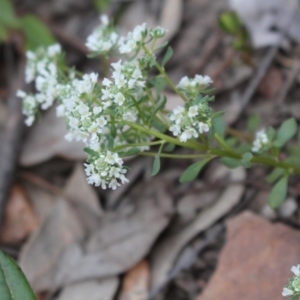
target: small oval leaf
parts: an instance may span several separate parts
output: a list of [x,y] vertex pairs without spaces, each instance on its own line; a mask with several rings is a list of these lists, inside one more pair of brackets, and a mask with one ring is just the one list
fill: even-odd
[[0,252],[0,300],[36,300],[35,295],[28,282],[25,276],[15,261],[10,257],[1,251]]
[[20,18],[21,25],[25,35],[26,39],[26,48],[32,50],[34,50],[41,46],[48,46],[52,44],[56,43],[56,41],[54,37],[45,24],[36,17],[34,15],[28,14],[21,19]]
[[153,176],[157,175],[160,169],[160,156],[158,153],[155,157],[153,164],[152,172],[151,176]]
[[198,175],[201,170],[211,159],[212,158],[208,158],[197,162],[189,166],[183,173],[180,178],[180,182],[182,183],[189,182],[193,181]]
[[284,201],[286,199],[288,182],[288,177],[286,176],[284,176],[275,184],[271,191],[268,202],[271,208],[275,209],[281,206],[281,205]]
[[173,54],[173,49],[170,47],[169,46],[164,57],[162,61],[162,66],[164,67],[167,62],[169,61]]
[[279,148],[285,145],[286,142],[292,138],[295,134],[297,130],[297,124],[295,120],[296,119],[291,118],[283,122],[279,129],[275,140],[273,144],[274,146]]
[[219,160],[223,163],[223,164],[229,168],[236,168],[242,165],[241,161],[240,160],[228,157],[224,157]]

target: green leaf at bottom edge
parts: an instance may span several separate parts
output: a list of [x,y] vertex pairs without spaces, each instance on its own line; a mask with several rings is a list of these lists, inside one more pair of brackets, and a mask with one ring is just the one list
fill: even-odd
[[34,293],[29,284],[25,276],[20,268],[14,260],[6,254],[0,251],[0,300],[36,300]]

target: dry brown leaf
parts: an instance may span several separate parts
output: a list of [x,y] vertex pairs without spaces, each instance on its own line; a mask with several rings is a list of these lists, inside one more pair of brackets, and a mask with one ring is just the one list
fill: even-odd
[[129,200],[123,202],[121,207],[116,211],[111,213],[107,213],[103,216],[98,228],[90,234],[90,238],[85,243],[83,247],[75,244],[66,251],[61,259],[60,266],[55,277],[57,281],[65,284],[80,280],[97,277],[105,277],[115,275],[128,270],[147,254],[154,241],[160,233],[168,224],[173,211],[172,200],[166,191],[165,182],[162,182],[158,177],[149,184],[140,186],[129,196]]
[[126,273],[123,282],[119,298],[119,300],[145,300],[148,298],[150,275],[149,265],[147,261],[143,260]]
[[208,284],[202,295],[198,296],[198,300],[212,300],[219,299],[226,300],[239,299],[248,300],[267,299],[278,300],[283,299],[281,293],[283,288],[291,276],[290,267],[299,262],[300,242],[300,232],[281,224],[272,224],[258,216],[250,212],[244,212],[235,218],[229,221],[227,227],[227,241],[219,257],[219,262],[215,273]]
[[38,232],[32,235],[21,251],[20,258],[20,265],[25,274],[35,290],[40,291],[48,289],[52,290],[57,283],[53,283],[53,274],[57,266],[58,261],[62,253],[67,246],[83,237],[84,233],[83,228],[69,203],[61,199],[57,199],[49,215],[44,222]]
[[100,204],[95,188],[87,183],[83,163],[77,163],[73,172],[67,183],[65,189],[64,187],[64,192],[68,199],[72,200],[72,202],[77,204],[85,209],[88,218],[94,217],[93,219],[97,219],[103,214]]
[[51,193],[45,190],[41,187],[35,184],[27,182],[24,182],[24,187],[29,197],[29,198],[34,210],[38,217],[41,221],[42,222],[46,219],[51,211],[53,206],[55,202],[55,196]]
[[119,279],[116,277],[113,277],[100,280],[91,280],[79,283],[75,283],[64,288],[60,295],[56,300],[112,300],[117,290],[119,283]]
[[[86,179],[82,164],[78,163],[75,168],[64,189],[64,193],[68,200],[56,199],[54,197],[51,199],[55,204],[51,203],[48,207],[51,210],[44,217],[44,223],[36,234],[32,236],[21,252],[20,262],[29,280],[33,285],[36,290],[53,289],[60,283],[53,282],[53,275],[57,268],[57,264],[63,251],[71,244],[78,241],[85,235],[87,231],[97,227],[102,212],[99,206],[98,199],[94,189],[86,183]],[[35,192],[39,195],[43,195],[39,189],[33,189],[33,191],[31,186],[32,196],[36,198]],[[51,196],[47,194],[46,201]]]
[[4,222],[1,228],[0,235],[0,239],[1,243],[12,244],[17,244],[23,240],[35,230],[36,230],[39,225],[39,220],[37,216],[30,205],[27,194],[22,186],[16,184],[12,187],[6,208],[4,214]]
[[[98,213],[91,210],[86,199],[79,197],[78,201],[71,201],[57,200],[50,214],[37,234],[33,236],[22,251],[20,263],[33,287],[37,290],[54,290],[59,287],[83,280],[113,276],[129,269],[147,254],[154,241],[161,231],[167,226],[173,210],[172,202],[160,180],[155,186],[155,190],[150,186],[143,186],[130,196],[131,201],[125,201],[117,211],[106,213],[99,217]],[[77,181],[73,177],[65,191],[71,191]],[[79,243],[84,237],[84,243]],[[73,194],[74,198],[78,196]]]
[[26,166],[31,166],[45,161],[55,156],[58,156],[73,160],[84,160],[86,156],[83,150],[84,146],[83,142],[75,142],[77,141],[68,142],[64,137],[67,133],[67,129],[65,123],[64,118],[58,118],[56,115],[56,110],[53,106],[43,117],[41,121],[34,124],[34,125],[26,139],[22,149],[20,160],[21,165]]
[[[243,184],[236,183],[228,186],[220,195],[214,204],[198,214],[193,221],[183,225],[182,225],[179,219],[177,226],[174,224],[170,231],[161,242],[156,245],[151,255],[151,287],[153,288],[158,286],[166,280],[171,269],[179,253],[186,244],[194,237],[208,228],[228,212],[239,202],[244,190]],[[246,177],[245,170],[241,168],[236,168],[238,169],[230,170],[227,176],[233,180],[242,180]],[[201,199],[201,195],[199,195],[199,199]]]

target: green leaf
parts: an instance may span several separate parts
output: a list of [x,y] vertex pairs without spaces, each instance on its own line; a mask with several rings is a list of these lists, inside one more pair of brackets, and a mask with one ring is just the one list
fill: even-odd
[[22,271],[13,259],[1,251],[0,252],[0,296],[1,300],[36,300],[34,293]]
[[125,152],[121,152],[120,155],[122,157],[132,156],[137,154],[141,152],[142,151],[138,148],[136,147],[132,147],[134,148],[131,148]]
[[198,175],[203,167],[213,158],[208,158],[203,160],[202,160],[195,163],[189,166],[183,173],[180,178],[180,182],[182,183],[189,182],[193,181]]
[[173,152],[174,148],[175,150],[176,145],[171,143],[169,143],[165,146],[164,151],[167,152]]
[[252,114],[248,119],[247,124],[247,128],[250,133],[253,134],[257,131],[260,121],[260,117],[256,114]]
[[292,138],[295,134],[297,130],[297,124],[294,118],[291,118],[283,122],[278,131],[275,141],[273,142],[273,146],[280,148],[280,147],[284,146],[286,142]]
[[151,124],[151,127],[153,127],[159,131],[159,132],[163,133],[168,129],[164,123],[159,119],[156,117],[155,116]]
[[5,26],[9,28],[18,28],[19,26],[19,20],[16,18],[13,5],[12,6],[12,1],[8,0],[0,0],[0,24]]
[[6,26],[4,26],[0,24],[0,41],[5,41],[7,39],[8,35],[8,33],[5,27]]
[[253,157],[253,154],[249,152],[247,152],[242,155],[242,159],[241,161],[242,165],[246,168],[248,168],[252,165],[251,164],[250,162]]
[[225,129],[225,123],[222,117],[217,117],[213,119],[213,126],[215,130],[215,133],[219,134],[217,135],[219,136],[223,139],[224,139]]
[[228,157],[222,157],[220,160],[223,164],[229,168],[236,168],[242,165],[241,161],[240,160]]
[[275,209],[281,206],[281,205],[284,201],[286,199],[288,182],[288,177],[286,176],[284,176],[274,185],[269,196],[268,202],[271,208]]
[[89,155],[92,156],[96,156],[99,154],[97,152],[87,147],[86,147],[83,149],[84,151],[85,152]]
[[164,144],[163,142],[160,146],[159,150],[155,157],[153,164],[152,172],[151,176],[153,176],[157,175],[160,169],[160,156],[162,149],[164,145]]
[[109,1],[111,0],[93,0],[93,4],[98,11],[101,12],[109,5]]
[[162,110],[165,106],[167,101],[167,99],[165,95],[162,95],[159,100],[149,119],[148,124],[152,124],[151,123],[153,119],[156,115],[158,111]]
[[274,168],[271,172],[266,178],[266,181],[271,184],[278,180],[284,173],[284,169],[280,168]]
[[212,114],[211,118],[213,119],[219,117],[223,117],[225,113],[224,111],[218,111],[220,112],[216,112]]
[[164,57],[162,61],[162,66],[164,67],[167,62],[169,61],[173,54],[173,49],[169,46]]
[[111,136],[109,136],[108,139],[108,150],[112,150],[114,146],[114,138]]
[[267,131],[267,136],[269,141],[272,141],[274,138],[276,134],[276,132],[274,128],[273,127],[269,127]]
[[154,51],[158,51],[162,49],[167,45],[168,45],[168,41],[165,42],[157,47]]
[[167,83],[164,77],[160,75],[159,75],[155,77],[154,77],[151,82],[151,85],[152,83],[156,91],[157,95],[160,95],[161,93],[165,88]]
[[239,18],[236,12],[224,12],[220,15],[219,20],[219,24],[222,29],[226,32],[234,35],[238,33],[241,30],[242,26]]
[[157,175],[160,169],[160,153],[159,153],[157,154],[156,154],[153,164],[152,172],[151,176],[153,176]]
[[56,43],[56,41],[54,37],[45,24],[36,17],[33,15],[29,14],[20,19],[22,27],[23,30],[26,38],[26,48],[31,50],[35,50],[37,48],[41,46],[48,46],[52,44]]

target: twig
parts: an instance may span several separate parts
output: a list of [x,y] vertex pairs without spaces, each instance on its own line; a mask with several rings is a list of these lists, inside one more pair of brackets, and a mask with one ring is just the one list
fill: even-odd
[[284,101],[290,89],[297,78],[298,73],[299,75],[300,69],[300,65],[299,61],[297,61],[289,72],[288,77],[284,84],[281,88],[279,93],[275,100],[275,103],[278,105],[282,104]]
[[221,75],[223,71],[225,71],[228,66],[229,66],[233,59],[236,52],[235,53],[234,49],[229,49],[226,53],[226,54],[223,60],[213,72],[210,77],[214,80],[215,80]]
[[66,44],[70,46],[78,51],[83,54],[86,55],[89,53],[87,48],[81,40],[75,36],[72,35],[66,32],[59,27],[50,23],[46,21],[48,26],[53,33],[61,42]]
[[211,35],[205,43],[202,48],[202,53],[198,61],[197,60],[193,66],[192,70],[189,70],[189,74],[192,76],[195,74],[200,72],[205,66],[208,63],[214,52],[217,48],[221,41],[221,35],[219,32],[216,34]]
[[260,83],[266,74],[279,48],[279,42],[278,44],[270,48],[260,64],[260,65],[249,84],[244,93],[241,99],[241,111],[243,111],[246,107],[256,91]]
[[55,195],[63,198],[67,198],[64,192],[59,188],[43,179],[30,172],[22,172],[19,174],[21,178],[27,180],[27,181],[32,183]]
[[294,11],[289,19],[289,20],[281,31],[280,36],[276,45],[272,46],[267,53],[260,64],[259,68],[250,82],[242,97],[241,102],[241,111],[243,111],[244,110],[256,91],[259,85],[263,78],[266,74],[271,64],[274,59],[277,52],[284,38],[285,37],[290,25],[294,20],[296,16],[296,14]]
[[152,300],[174,279],[185,269],[189,269],[196,260],[198,256],[205,248],[211,244],[216,242],[217,238],[224,229],[224,224],[217,224],[207,231],[205,239],[198,243],[196,246],[192,247],[192,246],[183,251],[179,258],[178,258],[177,262],[171,271],[168,277],[162,284],[155,288],[151,291],[147,300]]
[[9,77],[9,81],[11,82],[9,96],[7,100],[7,114],[8,116],[3,127],[3,131],[1,136],[0,159],[0,224],[3,222],[3,215],[9,191],[13,181],[20,149],[23,129],[23,118],[21,112],[22,101],[16,97],[16,91],[23,88],[24,67],[25,63],[24,58],[21,58],[19,62],[15,62],[12,58],[9,73],[13,70],[16,70],[13,75]]

